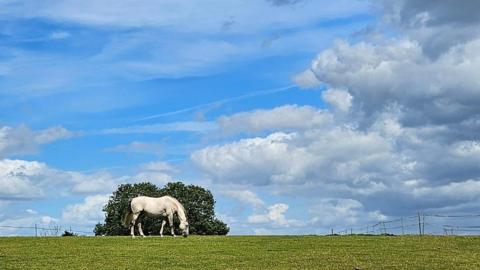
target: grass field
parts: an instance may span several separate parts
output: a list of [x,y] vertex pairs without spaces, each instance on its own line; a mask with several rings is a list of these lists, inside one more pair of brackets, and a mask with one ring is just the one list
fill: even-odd
[[233,236],[222,237],[192,236],[187,238],[153,237],[131,239],[127,237],[8,237],[0,238],[0,269],[480,269],[480,237],[402,236],[403,237],[357,236],[329,237],[323,236]]

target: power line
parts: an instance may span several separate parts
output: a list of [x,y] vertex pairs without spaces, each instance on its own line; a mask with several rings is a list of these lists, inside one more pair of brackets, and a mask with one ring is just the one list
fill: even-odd
[[[470,225],[469,224],[461,225],[450,225],[442,224],[442,218],[448,218],[449,221],[458,221],[464,223],[466,222],[465,218],[469,218],[476,222],[478,218],[478,223],[480,224],[480,214],[472,213],[474,214],[442,214],[424,213],[420,212],[416,215],[408,216],[390,220],[383,220],[371,225],[364,225],[350,226],[349,229],[341,230],[336,230],[340,233],[348,233],[349,230],[351,235],[354,231],[361,234],[365,233],[368,234],[386,234],[394,232],[399,232],[401,229],[401,234],[410,233],[418,234],[422,235],[426,233],[425,229],[429,230],[428,234],[441,234],[441,228],[446,235],[451,234],[453,235],[456,232],[470,232],[476,234],[480,234],[480,225],[474,224]],[[411,222],[415,220],[415,224]],[[418,227],[418,230],[413,229]]]
[[4,225],[0,225],[0,228],[17,229],[30,229],[35,230],[35,234],[36,236],[38,235],[37,232],[38,230],[43,231],[51,231],[59,233],[60,232],[63,230],[75,233],[86,234],[93,234],[93,232],[89,231],[91,232],[86,231],[76,230],[68,229],[70,230],[65,229],[63,226],[55,225],[57,227],[52,228],[48,228],[40,227],[35,224],[35,226],[22,226]]

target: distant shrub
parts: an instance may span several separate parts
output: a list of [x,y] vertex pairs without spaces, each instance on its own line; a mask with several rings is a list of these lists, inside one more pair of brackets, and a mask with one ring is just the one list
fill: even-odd
[[79,235],[72,232],[70,232],[68,231],[66,229],[62,235],[62,237],[74,236],[78,236]]

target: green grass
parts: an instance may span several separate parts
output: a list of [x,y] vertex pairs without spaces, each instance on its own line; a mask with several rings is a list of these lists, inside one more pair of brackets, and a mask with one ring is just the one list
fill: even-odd
[[131,239],[127,237],[52,237],[48,238],[20,237],[8,237],[0,238],[0,269],[480,269],[480,237],[402,236],[393,237],[351,236],[338,237],[312,236],[271,236],[267,237],[253,236],[203,237],[192,236],[187,238],[153,237]]

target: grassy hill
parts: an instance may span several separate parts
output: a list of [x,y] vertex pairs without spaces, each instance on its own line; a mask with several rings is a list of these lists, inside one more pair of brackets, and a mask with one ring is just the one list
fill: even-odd
[[229,236],[225,237],[203,236],[192,236],[187,238],[153,237],[131,239],[127,237],[0,237],[0,269],[480,269],[480,237],[402,236],[391,237],[369,236],[346,236],[338,237],[316,236]]

